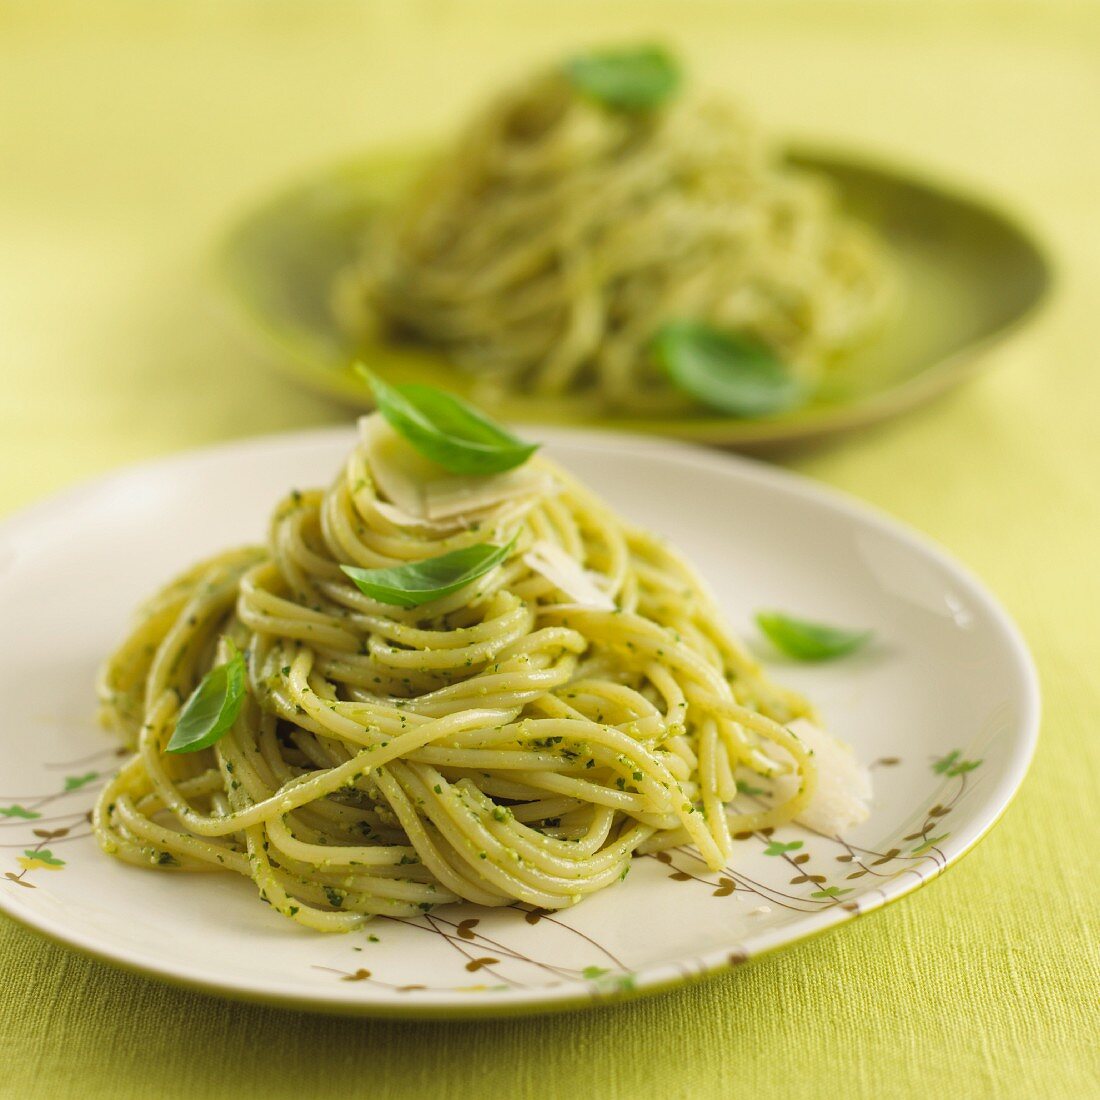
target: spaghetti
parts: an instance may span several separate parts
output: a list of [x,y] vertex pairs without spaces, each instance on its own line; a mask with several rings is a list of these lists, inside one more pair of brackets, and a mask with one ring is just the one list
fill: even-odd
[[693,409],[693,399],[672,386],[648,350],[662,324],[690,319],[761,342],[809,389],[827,368],[874,329],[891,298],[891,268],[882,243],[865,227],[842,214],[826,180],[784,164],[740,112],[720,101],[675,100],[651,111],[612,110],[578,91],[563,68],[547,71],[491,103],[400,203],[371,223],[356,262],[338,281],[333,304],[345,327],[361,335],[379,330],[437,348],[476,377],[482,401],[523,394],[623,412],[671,414]]
[[[730,860],[733,833],[782,824],[811,810],[820,776],[810,751],[786,724],[812,714],[805,700],[770,683],[722,623],[703,582],[673,549],[624,523],[565,471],[538,455],[509,473],[467,480],[472,488],[456,503],[419,515],[380,490],[425,463],[374,414],[363,422],[362,438],[329,489],[290,494],[273,512],[267,546],[225,552],[186,571],[144,606],[134,631],[103,667],[99,684],[103,718],[135,751],[98,800],[93,827],[102,848],[130,864],[170,871],[230,871],[252,879],[262,899],[287,917],[317,930],[351,930],[373,915],[405,915],[461,899],[487,906],[521,903],[548,909],[566,907],[626,876],[632,855],[691,843],[713,869]],[[341,565],[375,569],[419,562],[488,540],[509,549],[504,561],[456,592],[407,610],[369,597],[352,584]],[[188,694],[235,647],[248,659],[244,701],[230,729],[211,747],[181,756],[165,751]],[[739,776],[775,776],[773,800],[733,810]]]

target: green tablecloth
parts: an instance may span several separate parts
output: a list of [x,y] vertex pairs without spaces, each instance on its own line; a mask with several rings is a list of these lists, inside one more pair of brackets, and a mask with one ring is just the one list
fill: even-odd
[[682,46],[706,79],[741,93],[771,127],[905,160],[989,190],[1030,218],[1059,259],[1062,285],[1040,323],[998,353],[992,370],[960,392],[900,421],[789,460],[792,467],[862,496],[938,539],[988,581],[1020,623],[1039,661],[1046,701],[1043,737],[1031,775],[1003,822],[963,865],[904,902],[819,939],[695,988],[580,1016],[421,1026],[293,1014],[186,993],[94,963],[0,920],[0,1095],[26,1097],[195,1097],[219,1095],[534,1096],[1098,1096],[1098,1002],[1100,745],[1100,447],[1097,333],[1100,274],[1100,6],[1084,3],[524,3],[85,3],[68,8],[41,1],[0,5],[0,509],[9,510],[72,482],[134,460],[237,435],[338,421],[343,411],[276,378],[223,324],[201,274],[207,247],[225,220],[272,183],[373,141],[444,127],[498,81],[577,42],[663,35]]

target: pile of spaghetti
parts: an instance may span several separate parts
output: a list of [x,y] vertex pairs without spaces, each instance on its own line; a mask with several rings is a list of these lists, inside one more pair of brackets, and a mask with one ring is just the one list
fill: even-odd
[[832,362],[872,332],[890,300],[891,266],[881,242],[865,227],[842,214],[826,179],[786,165],[739,112],[723,102],[667,96],[643,106],[600,99],[568,63],[537,76],[493,101],[397,206],[372,221],[355,265],[340,278],[333,302],[346,327],[361,334],[380,331],[437,348],[479,380],[477,392],[486,401],[517,394],[553,396],[585,408],[665,413],[693,407],[693,399],[671,386],[649,352],[654,335],[666,322],[703,322],[761,343],[810,390]]
[[[147,603],[133,632],[103,668],[99,689],[104,719],[136,752],[102,794],[95,815],[95,832],[104,850],[130,863],[170,871],[230,871],[248,877],[271,907],[313,929],[346,931],[375,914],[405,915],[461,899],[485,905],[567,906],[625,877],[633,854],[692,844],[713,869],[730,860],[732,833],[812,818],[828,759],[786,726],[810,710],[802,699],[771,684],[723,625],[701,580],[671,548],[622,522],[562,469],[538,455],[500,474],[456,475],[430,461],[377,412],[362,422],[360,440],[329,489],[291,493],[274,511],[266,547],[233,550],[199,563]],[[368,578],[489,545],[495,564],[463,586],[410,607],[366,594],[343,567]],[[183,709],[194,712],[197,687],[230,666],[235,652],[242,663],[241,707],[217,742],[190,752],[168,752]],[[772,797],[733,811],[739,778],[772,777]]]

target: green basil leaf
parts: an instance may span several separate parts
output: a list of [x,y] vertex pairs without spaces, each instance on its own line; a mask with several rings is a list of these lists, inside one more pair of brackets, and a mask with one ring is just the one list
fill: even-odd
[[856,650],[869,640],[873,632],[869,630],[851,630],[795,618],[780,612],[769,612],[761,611],[755,617],[760,629],[783,654],[799,660],[814,661],[832,659]]
[[675,94],[681,84],[681,72],[676,60],[663,48],[651,45],[624,49],[590,52],[567,61],[564,67],[565,75],[576,90],[608,108],[630,112],[649,111],[659,106]]
[[435,387],[416,384],[390,386],[375,376],[359,363],[354,369],[370,384],[378,409],[388,422],[422,454],[452,473],[482,475],[501,472],[522,465],[540,445],[524,443],[457,397]]
[[194,752],[211,746],[230,729],[238,715],[245,696],[245,677],[246,669],[244,655],[229,641],[230,659],[207,673],[182,708],[166,750],[173,753]]
[[656,359],[679,388],[708,406],[741,417],[758,417],[788,409],[804,400],[805,394],[802,384],[766,347],[748,338],[721,331],[699,322],[677,321],[666,324],[656,333],[651,346]]
[[346,565],[340,567],[364,594],[380,602],[410,609],[453,593],[482,576],[506,559],[516,543],[515,537],[504,547],[487,544],[478,544],[417,562],[391,568],[369,569]]

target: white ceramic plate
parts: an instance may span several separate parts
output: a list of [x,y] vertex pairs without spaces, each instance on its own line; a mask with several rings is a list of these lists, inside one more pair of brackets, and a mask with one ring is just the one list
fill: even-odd
[[98,787],[117,764],[116,746],[95,724],[92,682],[97,663],[120,640],[134,606],[175,571],[218,548],[263,537],[269,511],[287,487],[327,484],[353,440],[345,429],[242,442],[162,461],[89,484],[0,525],[0,696],[6,703],[0,738],[0,908],[36,930],[110,961],[162,978],[226,994],[330,1011],[395,1015],[503,1014],[581,1006],[668,986],[728,967],[879,907],[932,879],[976,843],[998,818],[1023,778],[1036,740],[1039,708],[1035,670],[1016,629],[986,591],[960,567],[907,529],[812,483],[754,462],[653,440],[554,431],[544,433],[550,452],[630,518],[674,539],[713,585],[733,627],[750,636],[753,610],[773,606],[810,618],[875,629],[875,642],[863,652],[827,665],[775,667],[775,676],[814,697],[829,726],[874,768],[875,798],[870,821],[849,836],[828,839],[793,827],[741,840],[732,866],[714,875],[687,851],[636,859],[628,880],[560,914],[450,906],[409,921],[378,920],[362,932],[328,936],[300,929],[258,902],[251,884],[235,876],[162,875],[124,865],[103,855],[90,837],[86,815]]

